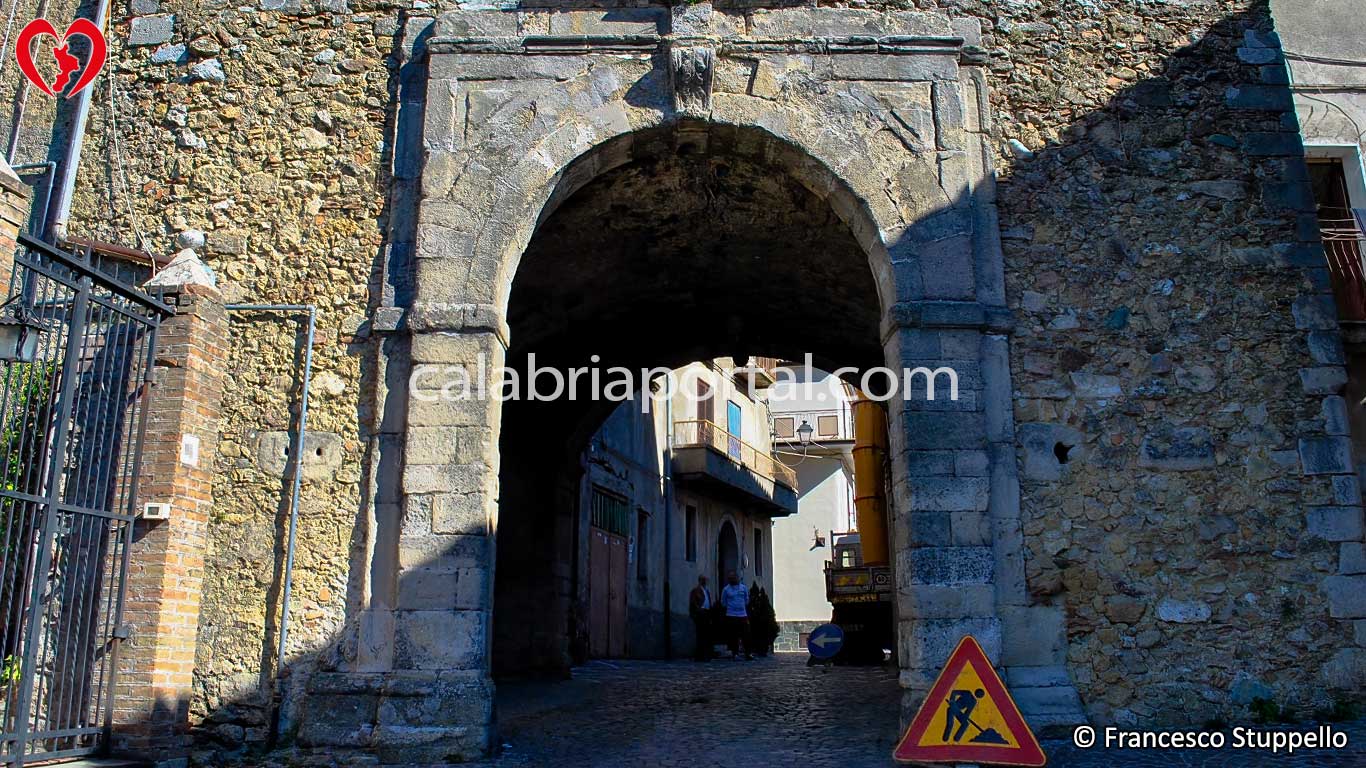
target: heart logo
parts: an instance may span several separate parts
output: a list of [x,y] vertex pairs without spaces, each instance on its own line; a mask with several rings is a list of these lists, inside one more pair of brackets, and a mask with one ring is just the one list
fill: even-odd
[[[69,52],[69,39],[74,36],[84,36],[90,41],[91,49],[89,60],[70,93],[65,94],[68,98],[78,93],[90,84],[98,75],[105,63],[107,55],[107,43],[101,29],[89,19],[79,18],[72,22],[60,38],[48,20],[41,18],[32,21],[23,28],[16,42],[15,55],[21,71],[30,82],[49,96],[61,95],[70,83],[72,74],[80,69],[80,60]],[[33,41],[41,35],[48,35],[61,42],[52,52],[57,64],[58,73],[51,84],[44,80],[33,59]]]

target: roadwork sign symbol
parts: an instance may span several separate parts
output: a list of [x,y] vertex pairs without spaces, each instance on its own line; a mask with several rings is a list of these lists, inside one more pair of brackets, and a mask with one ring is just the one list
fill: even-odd
[[1045,765],[1046,757],[980,646],[971,636],[965,636],[955,649],[894,752],[894,759],[900,762],[957,762],[1036,767]]
[[826,623],[820,626],[811,632],[807,641],[807,648],[812,657],[819,660],[824,660],[832,658],[841,650],[844,640],[844,632],[838,625]]

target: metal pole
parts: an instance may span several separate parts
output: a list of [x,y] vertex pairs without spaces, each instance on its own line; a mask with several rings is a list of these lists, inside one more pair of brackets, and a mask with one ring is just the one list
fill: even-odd
[[312,356],[316,325],[316,305],[256,304],[233,304],[226,307],[229,311],[253,311],[295,313],[307,312],[308,320],[299,422],[293,453],[293,476],[290,506],[279,637],[276,660],[276,680],[284,667],[292,587],[292,574],[295,558],[297,535],[297,523],[302,477],[302,469],[306,431],[311,374]]

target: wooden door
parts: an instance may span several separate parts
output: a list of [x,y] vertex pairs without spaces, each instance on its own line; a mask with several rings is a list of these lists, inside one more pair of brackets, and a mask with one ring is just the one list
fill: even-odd
[[626,585],[628,545],[625,538],[596,527],[590,527],[589,572],[589,653],[596,658],[619,658],[626,655],[627,597]]
[[609,615],[608,565],[610,557],[610,535],[599,528],[590,528],[589,577],[589,652],[592,657],[602,658],[608,655]]
[[610,658],[621,658],[626,656],[627,602],[628,543],[624,537],[610,535],[609,540],[610,557],[609,562],[608,603],[608,652]]

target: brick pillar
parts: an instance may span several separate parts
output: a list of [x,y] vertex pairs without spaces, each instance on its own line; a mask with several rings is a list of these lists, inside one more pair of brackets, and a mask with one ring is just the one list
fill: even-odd
[[176,306],[177,315],[163,322],[159,332],[154,383],[150,398],[138,503],[159,502],[171,504],[170,520],[136,520],[124,620],[133,633],[120,651],[114,722],[113,750],[166,764],[183,764],[189,750],[189,717],[209,515],[212,502],[212,466],[218,431],[226,355],[227,314],[220,295],[212,285],[212,276],[188,249],[147,285],[165,290],[166,302]]
[[13,268],[13,259],[18,247],[17,237],[27,226],[31,208],[32,190],[17,177],[7,163],[0,159],[0,302],[6,297]]

